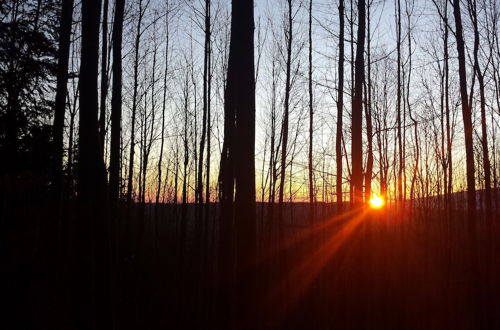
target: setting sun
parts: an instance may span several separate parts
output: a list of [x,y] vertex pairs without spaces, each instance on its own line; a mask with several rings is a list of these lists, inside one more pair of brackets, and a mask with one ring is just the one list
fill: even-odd
[[373,208],[377,209],[381,208],[384,204],[384,199],[377,195],[374,195],[369,201],[370,207]]

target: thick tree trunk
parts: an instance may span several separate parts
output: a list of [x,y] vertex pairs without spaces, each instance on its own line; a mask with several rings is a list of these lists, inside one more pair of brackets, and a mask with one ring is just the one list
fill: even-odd
[[79,318],[76,320],[80,326],[89,325],[93,322],[103,328],[111,328],[111,321],[109,279],[109,253],[108,228],[105,198],[105,171],[102,153],[99,147],[98,118],[98,84],[97,79],[98,71],[99,24],[101,1],[84,0],[82,4],[82,39],[80,77],[79,151],[78,182],[79,218],[76,225],[74,242],[76,245],[74,263],[75,279],[78,292],[75,296],[78,301]]
[[236,183],[235,198],[235,217],[237,228],[237,269],[239,298],[237,302],[238,314],[238,319],[246,323],[252,324],[254,314],[256,282],[256,273],[255,269],[257,260],[256,231],[255,150],[255,79],[254,56],[254,5],[253,0],[239,1],[233,1],[233,16],[231,29],[230,62],[233,58],[232,72],[228,74],[228,79],[237,80],[237,88],[233,90],[235,98],[235,110],[236,124],[235,139],[239,142],[235,152],[235,179]]
[[[236,318],[240,324],[252,324],[254,315],[256,283],[255,272],[257,248],[256,244],[255,191],[255,80],[254,57],[254,29],[253,0],[237,1],[233,0],[232,5],[231,36],[228,67],[227,82],[225,94],[225,132],[230,134],[224,136],[224,151],[221,171],[222,207],[227,208],[221,216],[221,234],[229,237],[220,237],[220,249],[230,249],[230,241],[232,218],[232,204],[233,182],[236,183],[234,206],[234,219],[236,227],[236,272],[238,297],[236,301]],[[229,251],[221,251],[220,280],[230,279],[231,266],[228,262]],[[228,297],[225,291],[225,299],[219,307],[222,312],[228,313]],[[231,138],[239,144],[229,143]],[[229,283],[221,283],[222,288]]]

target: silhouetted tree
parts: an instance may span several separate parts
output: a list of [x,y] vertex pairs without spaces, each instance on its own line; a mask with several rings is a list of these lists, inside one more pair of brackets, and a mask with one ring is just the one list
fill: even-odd
[[289,111],[290,105],[291,71],[293,32],[292,2],[292,0],[287,0],[287,24],[285,32],[286,46],[286,67],[285,90],[285,94],[283,115],[282,130],[281,157],[280,180],[278,199],[279,199],[279,208],[278,213],[279,225],[281,225],[283,220],[284,196],[284,190],[286,173],[287,161],[288,136],[289,132]]
[[[483,70],[481,68],[479,60],[480,42],[480,36],[477,9],[477,0],[468,0],[468,6],[472,23],[474,36],[473,57],[473,69],[479,85],[480,105],[481,139],[482,155],[484,178],[484,196],[486,212],[491,215],[492,207],[491,178],[491,168],[489,154],[488,132],[486,114],[486,106],[485,83]],[[471,98],[473,94],[473,90],[471,90]]]
[[112,38],[113,46],[113,84],[111,106],[111,124],[110,171],[109,189],[110,195],[110,201],[113,211],[119,199],[120,185],[121,161],[120,147],[121,141],[122,96],[122,41],[125,0],[116,0],[114,17],[113,22],[113,34]]
[[[78,182],[79,218],[76,227],[76,255],[74,261],[76,267],[74,276],[76,280],[75,287],[78,291],[76,298],[80,307],[77,321],[79,325],[89,325],[93,322],[111,328],[111,321],[109,289],[109,258],[110,254],[108,236],[108,227],[106,209],[106,177],[102,152],[99,146],[98,117],[98,84],[99,24],[101,8],[101,1],[85,0],[82,3],[82,40],[80,72],[80,93],[78,169]],[[95,314],[95,319],[88,317],[89,313]]]
[[372,1],[369,0],[367,6],[367,76],[368,76],[366,84],[364,84],[366,97],[364,102],[365,106],[366,129],[367,141],[367,159],[365,177],[365,201],[369,201],[371,195],[371,191],[373,171],[373,136],[372,113],[372,93],[371,66],[371,26],[370,28],[371,20],[371,7]]
[[66,105],[69,53],[74,0],[63,0],[62,4],[59,34],[58,65],[57,66],[57,80],[53,129],[54,153],[53,175],[54,193],[55,198],[60,199],[63,186],[63,159],[64,147],[63,143],[64,123]]
[[[221,218],[222,235],[231,235],[230,224],[235,220],[236,230],[236,274],[238,281],[237,319],[242,322],[250,322],[252,316],[250,308],[254,307],[256,286],[254,266],[256,262],[255,183],[255,89],[254,48],[254,27],[253,0],[238,1],[233,0],[232,5],[231,34],[227,79],[225,94],[225,125],[228,125],[228,135],[224,136],[225,151],[223,155],[224,167],[221,163],[221,189],[223,189],[223,207],[232,207],[233,182],[235,182],[234,220],[231,216],[231,209],[225,210]],[[228,237],[221,237],[221,249],[230,249]],[[227,252],[222,251],[223,262],[229,262]],[[223,272],[231,269],[226,265],[221,265]],[[222,273],[222,280],[228,275]]]
[[353,104],[352,105],[352,156],[352,175],[351,179],[353,200],[355,204],[363,203],[363,199],[362,146],[362,106],[364,75],[364,60],[365,24],[365,0],[358,0],[358,25],[356,51],[355,68]]
[[132,201],[133,185],[134,162],[135,152],[135,129],[138,98],[138,87],[139,83],[138,80],[140,41],[143,33],[142,22],[145,12],[149,4],[149,0],[143,7],[143,1],[139,0],[138,16],[135,34],[134,47],[133,80],[133,95],[132,104],[131,127],[131,137],[129,155],[128,180],[127,187],[127,204],[130,205]]
[[453,0],[453,8],[455,20],[455,30],[456,43],[458,55],[459,73],[460,89],[462,113],[464,125],[465,148],[466,156],[466,167],[467,189],[467,206],[470,218],[470,221],[474,221],[474,216],[476,207],[475,180],[474,149],[473,151],[473,132],[471,107],[469,103],[467,89],[467,79],[465,59],[465,48],[463,36],[463,32],[460,3],[460,0]]
[[336,156],[336,191],[337,199],[336,197],[338,211],[342,212],[342,203],[343,199],[342,192],[342,173],[343,169],[342,150],[343,120],[343,106],[344,84],[344,63],[345,59],[344,50],[344,30],[345,26],[344,21],[345,16],[344,11],[344,0],[339,0],[338,12],[339,16],[339,43],[338,76],[337,112],[336,146],[335,144]]
[[108,88],[108,14],[109,0],[103,0],[102,17],[102,31],[101,54],[101,76],[100,87],[99,124],[99,131],[100,147],[104,155],[105,146],[106,126],[106,103]]
[[314,191],[313,172],[313,127],[314,119],[313,98],[312,75],[313,67],[312,51],[313,47],[312,38],[312,15],[313,1],[311,0],[309,2],[309,22],[308,20],[309,27],[308,31],[309,43],[309,50],[308,55],[309,65],[308,78],[309,100],[309,143],[308,164],[309,186],[310,214],[310,220],[312,224],[314,217],[314,203],[315,195]]
[[[56,73],[56,33],[58,16],[55,15],[58,5],[50,1],[35,4],[22,1],[9,0],[3,2],[0,11],[1,16],[0,25],[0,152],[3,160],[0,164],[1,179],[0,184],[2,197],[15,197],[17,193],[35,186],[42,189],[37,197],[48,190],[50,182],[49,170],[51,165],[51,125],[47,124],[48,119],[54,108],[52,89],[50,83]],[[25,199],[29,196],[21,196]]]

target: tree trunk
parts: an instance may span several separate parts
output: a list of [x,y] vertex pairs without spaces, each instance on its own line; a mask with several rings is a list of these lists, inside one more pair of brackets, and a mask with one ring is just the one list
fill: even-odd
[[314,1],[310,0],[309,5],[309,59],[309,82],[308,86],[309,90],[309,150],[308,159],[309,181],[309,188],[310,210],[310,222],[312,226],[314,219],[314,195],[313,168],[313,121],[314,117],[313,102],[313,97],[312,74],[313,69],[312,66],[312,12],[313,2]]
[[[232,1],[231,39],[228,64],[227,83],[225,93],[225,125],[224,148],[221,163],[221,187],[223,191],[221,201],[224,212],[221,216],[220,248],[221,255],[219,280],[226,281],[231,277],[230,253],[225,249],[231,249],[230,243],[231,229],[232,222],[236,220],[236,270],[238,298],[236,302],[236,316],[239,323],[250,325],[255,312],[251,308],[255,307],[256,274],[255,270],[257,249],[256,242],[255,195],[255,80],[254,55],[254,29],[253,0]],[[223,300],[219,307],[221,313],[228,313],[230,309],[227,288],[222,289]],[[236,183],[234,207],[234,220],[232,216],[232,198],[234,183]],[[229,283],[220,282],[221,288]],[[233,138],[238,144],[230,143]],[[226,326],[230,327],[230,320]]]
[[488,145],[488,136],[486,118],[486,107],[485,86],[483,73],[481,70],[478,56],[480,44],[480,37],[478,25],[477,11],[476,6],[477,8],[476,0],[469,0],[469,6],[471,13],[471,17],[474,33],[474,47],[473,51],[474,63],[474,72],[478,80],[479,85],[481,117],[481,140],[483,161],[484,181],[484,193],[485,209],[488,215],[490,215],[492,210],[491,183],[491,170]]
[[54,120],[53,126],[54,152],[53,182],[54,184],[54,198],[59,201],[62,196],[63,184],[63,159],[64,147],[63,143],[64,123],[67,90],[68,70],[71,30],[74,0],[63,0],[62,5],[59,35],[58,62],[57,67],[57,78]]
[[120,155],[121,133],[122,101],[122,43],[123,23],[125,0],[116,0],[113,24],[113,79],[111,119],[111,139],[110,162],[110,182],[109,186],[110,194],[110,202],[114,212],[119,198],[121,163]]
[[196,189],[196,199],[198,211],[198,224],[201,230],[201,220],[203,217],[203,172],[204,150],[206,141],[207,129],[208,96],[208,78],[209,62],[208,64],[210,41],[210,0],[205,0],[205,34],[204,55],[203,78],[203,106],[202,125],[202,129],[199,147],[200,152],[199,153],[198,167]]
[[[158,206],[160,198],[160,193],[162,184],[163,154],[164,153],[165,125],[166,97],[167,93],[167,80],[168,76],[169,54],[169,4],[167,0],[166,7],[167,5],[165,21],[166,23],[165,31],[166,35],[165,58],[165,66],[163,84],[164,84],[163,89],[162,113],[161,118],[161,132],[160,151],[157,168],[158,172],[158,178],[156,198],[156,205]],[[168,173],[165,174],[168,175]]]
[[358,25],[355,66],[355,73],[354,92],[352,110],[352,175],[351,179],[353,199],[354,205],[359,205],[363,202],[363,198],[362,147],[362,93],[364,78],[364,54],[365,32],[365,0],[358,0]]
[[454,13],[456,30],[455,34],[457,47],[459,68],[460,91],[462,106],[462,113],[464,125],[465,148],[466,156],[466,167],[467,189],[467,205],[470,222],[474,221],[476,207],[475,178],[474,152],[473,147],[473,137],[472,114],[471,108],[468,101],[467,90],[465,55],[465,49],[463,35],[462,21],[461,17],[460,0],[453,0]]
[[288,29],[286,33],[287,44],[286,75],[284,109],[282,129],[282,138],[281,161],[280,181],[279,190],[279,208],[278,212],[279,214],[278,219],[280,227],[283,220],[283,209],[284,189],[286,173],[286,160],[288,143],[289,117],[290,88],[291,84],[291,59],[293,35],[292,3],[291,0],[288,0]]
[[142,34],[141,29],[143,14],[142,0],[139,0],[139,15],[137,24],[134,48],[134,54],[133,92],[132,107],[131,130],[130,152],[129,159],[128,177],[127,198],[127,205],[131,206],[130,205],[132,201],[133,179],[134,166],[135,146],[135,126],[137,106],[138,80],[139,51],[140,42],[141,34]]
[[253,0],[239,1],[233,1],[233,16],[231,30],[232,29],[229,61],[234,60],[228,72],[228,81],[233,80],[235,88],[233,91],[235,99],[234,103],[236,122],[235,129],[235,140],[238,141],[238,146],[235,150],[235,215],[237,234],[237,270],[239,298],[237,302],[238,319],[247,324],[252,324],[252,319],[255,311],[251,309],[255,307],[256,273],[255,269],[257,260],[256,231],[255,150],[255,78],[254,55],[254,5]]
[[337,118],[336,141],[336,185],[337,207],[339,214],[342,210],[342,204],[343,200],[342,189],[342,173],[343,169],[342,150],[343,115],[343,106],[344,84],[344,63],[345,59],[344,50],[344,24],[344,0],[339,0],[339,5],[338,9],[339,13],[339,49],[338,72],[338,86],[337,109]]
[[[83,0],[82,5],[82,39],[80,77],[79,155],[78,178],[79,217],[75,230],[76,255],[73,261],[75,265],[75,277],[78,292],[75,296],[78,300],[79,317],[76,321],[82,328],[95,322],[104,328],[111,328],[111,318],[109,290],[109,255],[108,226],[105,205],[105,171],[103,159],[99,144],[98,121],[98,84],[97,79],[98,71],[99,24],[101,1]],[[89,319],[88,315],[93,315],[96,319]]]
[[107,70],[108,48],[108,8],[109,0],[103,0],[102,27],[101,69],[101,85],[100,106],[99,129],[100,147],[104,156],[105,145],[106,125],[106,102],[108,87],[108,74]]
[[396,19],[397,39],[396,43],[397,53],[397,102],[396,106],[397,116],[397,133],[398,155],[397,178],[397,199],[401,202],[403,199],[403,181],[402,183],[403,175],[403,150],[402,129],[401,106],[402,100],[401,91],[402,87],[401,76],[401,11],[401,5],[400,0],[397,0],[396,5]]
[[367,138],[368,149],[367,152],[367,160],[365,178],[365,201],[369,201],[371,196],[371,186],[373,171],[373,140],[372,117],[372,101],[371,94],[372,90],[371,79],[371,51],[370,18],[370,4],[368,4],[367,9],[367,31],[368,35],[367,40],[367,74],[368,76],[366,88],[366,98],[365,107]]

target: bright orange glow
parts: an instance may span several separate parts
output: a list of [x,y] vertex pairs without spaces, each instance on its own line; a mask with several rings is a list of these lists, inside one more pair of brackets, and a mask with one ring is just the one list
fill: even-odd
[[383,198],[377,195],[375,195],[370,199],[369,203],[371,208],[378,209],[384,206],[384,202]]

